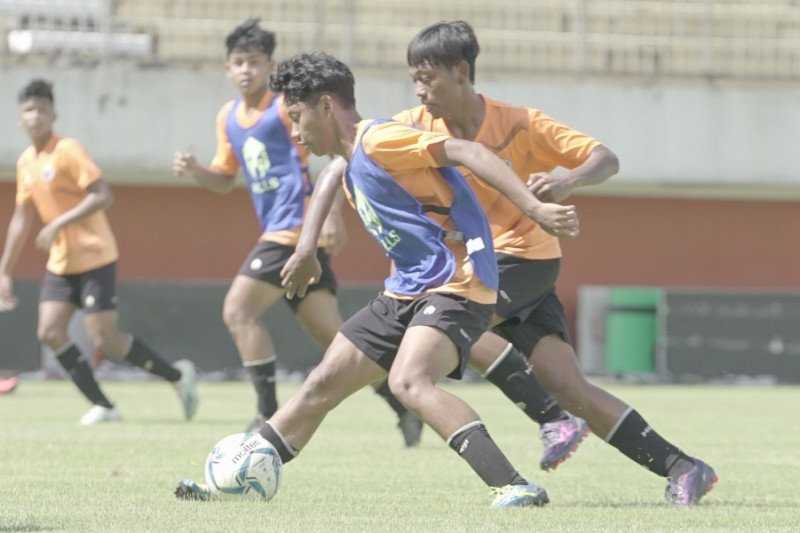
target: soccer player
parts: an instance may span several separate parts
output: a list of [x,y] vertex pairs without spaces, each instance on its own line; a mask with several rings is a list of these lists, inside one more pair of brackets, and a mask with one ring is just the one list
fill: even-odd
[[[227,193],[234,187],[239,170],[243,172],[263,234],[242,265],[226,296],[223,307],[223,319],[233,338],[244,366],[251,377],[257,397],[257,414],[247,428],[247,432],[256,429],[276,411],[277,405],[275,376],[276,354],[270,334],[261,322],[262,315],[284,296],[280,278],[281,270],[294,251],[304,214],[306,200],[311,191],[307,164],[308,152],[290,139],[291,126],[283,97],[269,90],[268,81],[274,65],[275,34],[260,27],[258,19],[247,19],[227,36],[225,43],[227,52],[226,71],[239,93],[239,97],[224,104],[217,116],[217,152],[209,167],[201,166],[192,154],[181,152],[175,154],[173,169],[177,176],[190,176],[199,184],[214,192]],[[286,301],[302,325],[321,347],[328,347],[342,323],[335,296],[337,283],[325,250],[320,249],[317,256],[324,271],[305,297]],[[418,442],[422,426],[417,416],[403,408],[386,388],[378,391],[396,412],[406,445],[411,446]],[[334,252],[343,246],[346,235],[338,203],[327,220],[322,240]]]
[[[548,428],[561,426],[562,436],[578,432],[573,419],[564,419],[559,405],[586,419],[593,432],[633,460],[668,480],[666,498],[674,504],[694,504],[711,489],[717,478],[713,470],[703,462],[687,455],[652,429],[635,409],[585,379],[577,363],[577,357],[570,343],[563,308],[555,292],[561,254],[557,239],[546,233],[506,199],[462,168],[489,218],[500,274],[499,298],[496,312],[502,321],[478,341],[472,351],[471,364],[485,370],[487,377],[542,424],[544,441],[549,442]],[[395,119],[421,129],[481,143],[507,162],[518,175],[528,178],[531,191],[544,201],[562,202],[578,187],[600,183],[618,171],[617,157],[603,144],[554,120],[535,109],[504,104],[475,91],[475,62],[479,52],[478,40],[468,23],[457,21],[434,24],[422,30],[408,45],[407,59],[415,92],[423,105],[396,115]],[[559,402],[547,411],[542,394],[523,389],[532,385],[511,377],[519,374],[526,359],[540,382]],[[568,170],[560,175],[551,173],[557,166]]]
[[121,420],[120,413],[102,391],[89,364],[68,335],[68,324],[76,310],[83,309],[85,328],[96,349],[114,361],[122,361],[141,368],[174,384],[187,420],[194,416],[198,402],[194,365],[188,359],[169,363],[140,339],[119,329],[115,295],[116,283],[117,245],[104,212],[113,202],[112,192],[100,171],[80,144],[74,139],[60,137],[52,131],[56,117],[52,87],[47,81],[36,79],[21,89],[18,99],[21,125],[31,139],[31,146],[24,151],[17,162],[16,206],[9,227],[0,266],[0,310],[12,310],[18,304],[13,292],[12,273],[37,214],[45,225],[35,238],[36,246],[49,254],[45,275],[42,282],[37,333],[40,341],[53,350],[59,363],[92,406],[79,422],[84,425]]
[[[349,395],[388,374],[390,387],[399,400],[432,427],[496,493],[493,507],[540,505],[547,503],[546,491],[522,478],[492,440],[476,413],[464,401],[436,386],[444,376],[460,377],[471,345],[487,327],[496,298],[497,270],[489,227],[471,189],[453,165],[463,165],[511,198],[520,209],[556,233],[575,234],[578,222],[574,207],[540,203],[502,161],[479,144],[453,139],[438,133],[425,132],[391,121],[361,120],[355,106],[353,75],[345,64],[324,53],[301,54],[281,63],[272,79],[272,88],[285,96],[296,137],[316,155],[337,155],[349,160],[344,187],[367,229],[383,247],[395,266],[385,284],[385,291],[345,323],[324,356],[296,394],[251,439],[267,439],[278,451],[284,463],[292,460],[312,436],[328,412]],[[287,297],[304,296],[308,283],[322,274],[314,249],[322,223],[337,192],[338,180],[327,174],[317,186],[296,250],[283,269]],[[184,497],[208,493],[189,481],[180,484],[177,494]]]

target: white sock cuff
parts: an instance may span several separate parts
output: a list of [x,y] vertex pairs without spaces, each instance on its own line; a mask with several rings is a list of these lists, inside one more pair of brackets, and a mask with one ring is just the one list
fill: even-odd
[[446,445],[450,446],[452,441],[460,434],[466,431],[475,427],[482,426],[484,425],[481,420],[477,420],[466,424],[457,430],[446,440]]
[[277,357],[274,355],[272,356],[261,359],[251,361],[247,360],[242,362],[244,368],[258,366],[268,364],[276,361]]
[[627,417],[633,410],[633,407],[628,407],[620,417],[604,439],[608,444],[621,425]]
[[514,347],[511,343],[509,343],[504,350],[482,375],[483,379],[490,375],[501,362],[510,354]]

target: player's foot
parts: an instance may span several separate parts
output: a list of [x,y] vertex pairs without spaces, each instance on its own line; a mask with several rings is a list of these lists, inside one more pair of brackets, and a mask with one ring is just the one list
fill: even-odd
[[80,425],[87,426],[108,422],[120,422],[122,419],[121,415],[115,407],[109,408],[98,405],[94,405],[80,418]]
[[566,418],[543,424],[540,429],[540,438],[543,444],[544,448],[540,461],[540,468],[546,471],[554,469],[569,458],[589,432],[589,427],[585,420],[568,414]]
[[491,504],[491,508],[525,507],[530,506],[543,506],[550,502],[546,490],[533,483],[529,483],[525,485],[507,485],[503,487],[493,488],[492,491],[495,497]]
[[19,381],[17,377],[11,377],[7,378],[0,378],[0,395],[9,394],[15,390],[17,386]]
[[191,500],[208,501],[211,495],[209,490],[205,485],[197,483],[190,479],[185,479],[180,481],[174,492],[176,498],[183,500]]
[[400,417],[397,425],[403,435],[404,441],[406,447],[414,447],[418,445],[421,439],[421,435],[424,425],[421,419],[414,413],[410,411],[405,411]]
[[181,372],[181,379],[175,383],[175,387],[182,404],[183,409],[186,420],[191,420],[196,413],[199,401],[199,397],[197,389],[196,370],[194,363],[186,359],[181,359],[173,363],[173,366]]
[[259,431],[267,419],[263,415],[258,414],[250,422],[245,429],[244,433],[253,433]]
[[687,506],[693,505],[698,503],[702,497],[710,491],[718,480],[718,477],[712,468],[703,462],[697,459],[692,459],[694,464],[689,470],[677,476],[668,478],[668,484],[665,491],[665,497],[669,503],[676,505]]

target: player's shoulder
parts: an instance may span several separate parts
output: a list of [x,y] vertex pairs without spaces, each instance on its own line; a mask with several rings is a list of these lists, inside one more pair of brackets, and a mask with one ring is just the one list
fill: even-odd
[[401,111],[393,116],[393,120],[418,129],[429,130],[431,129],[432,118],[423,104],[415,107]]
[[57,139],[53,151],[54,155],[58,156],[79,154],[83,154],[87,153],[85,148],[77,139],[70,137],[62,137]]
[[222,104],[217,114],[217,120],[226,120],[229,114],[235,105],[236,99],[231,99]]
[[532,108],[520,106],[497,100],[484,96],[484,101],[486,105],[486,113],[489,120],[501,126],[503,130],[516,129],[527,129],[531,121],[531,114]]
[[31,145],[26,148],[19,156],[17,160],[17,168],[25,165],[33,159],[35,155],[35,148]]
[[361,143],[367,151],[377,148],[388,143],[393,143],[413,133],[420,134],[419,130],[409,125],[394,119],[377,119],[373,120],[366,120],[359,124],[359,128],[362,130],[361,139]]

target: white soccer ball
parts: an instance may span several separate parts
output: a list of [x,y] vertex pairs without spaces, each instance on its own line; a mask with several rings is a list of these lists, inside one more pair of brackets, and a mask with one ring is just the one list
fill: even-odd
[[258,433],[237,433],[224,438],[216,444],[206,459],[205,470],[205,481],[213,496],[231,499],[248,499],[268,501],[274,497],[278,490],[281,476],[282,462],[278,453],[272,445]]

